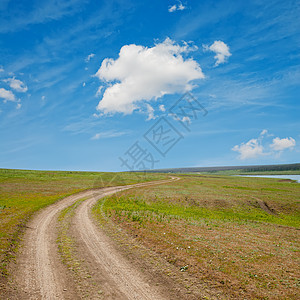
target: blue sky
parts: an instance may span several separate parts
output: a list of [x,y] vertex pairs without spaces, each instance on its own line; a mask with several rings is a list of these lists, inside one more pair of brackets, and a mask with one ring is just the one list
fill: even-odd
[[[300,144],[300,107],[299,103],[300,61],[299,3],[295,1],[125,1],[85,1],[81,0],[51,1],[19,1],[1,0],[0,8],[0,168],[114,171],[145,168],[157,168],[294,163],[299,162]],[[192,102],[199,108],[179,116],[170,110],[174,105],[180,110],[182,101]]]

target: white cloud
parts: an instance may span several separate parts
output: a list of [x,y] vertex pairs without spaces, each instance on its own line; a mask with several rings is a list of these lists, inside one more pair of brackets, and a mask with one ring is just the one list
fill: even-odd
[[222,63],[226,62],[227,58],[231,56],[231,54],[229,50],[229,46],[227,45],[222,41],[214,41],[214,42],[211,46],[203,45],[204,50],[209,51],[209,50],[215,53],[216,55],[213,57],[216,59],[215,66],[217,66]]
[[42,102],[43,101],[45,100],[45,96],[43,95],[41,98]]
[[273,139],[273,143],[270,146],[273,150],[278,151],[282,151],[286,149],[292,149],[296,144],[296,142],[292,137],[279,139],[281,138],[277,137]]
[[265,129],[261,131],[263,132],[260,133],[260,136],[263,136],[268,133],[268,130]]
[[248,143],[243,143],[240,145],[236,145],[231,149],[234,151],[239,152],[239,159],[243,160],[247,159],[256,158],[265,154],[263,152],[264,149],[262,145],[260,143],[258,139],[252,139],[247,142]]
[[101,133],[98,133],[94,135],[91,139],[92,140],[96,140],[100,139],[101,135]]
[[173,12],[177,10],[177,6],[175,3],[174,5],[169,7],[168,11],[171,12]]
[[84,81],[82,85],[84,88],[86,85],[86,83]]
[[144,101],[148,101],[159,98],[167,94],[181,93],[192,90],[194,86],[191,82],[197,79],[203,79],[204,75],[199,64],[191,58],[185,58],[181,55],[196,49],[191,47],[186,42],[182,47],[168,38],[163,42],[155,45],[154,47],[150,48],[133,44],[123,46],[120,51],[118,59],[114,60],[108,58],[104,59],[96,75],[100,80],[114,83],[107,87],[96,109],[106,114],[119,112],[126,114],[131,114],[135,109],[139,108],[138,102]]
[[146,104],[148,116],[147,121],[154,119],[156,119],[156,116],[154,114],[154,110],[152,106],[148,104]]
[[99,86],[99,88],[98,88],[95,96],[97,97],[100,96],[102,91],[104,87],[103,86]]
[[191,122],[190,118],[187,116],[186,116],[182,118],[182,122],[185,122],[190,124]]
[[92,53],[88,55],[85,59],[86,62],[89,62],[95,55],[96,54]]
[[94,118],[98,118],[102,115],[99,115],[95,113],[93,115]]
[[27,92],[28,88],[27,87],[23,82],[17,79],[16,80],[13,76],[13,78],[9,78],[4,80],[3,81],[9,84],[10,87],[18,92],[23,92],[21,93]]
[[[276,158],[280,155],[282,150],[289,149],[293,149],[296,144],[296,142],[292,137],[279,139],[279,137],[273,138],[271,145],[269,138],[275,135],[269,134],[268,130],[264,129],[261,132],[258,138],[249,140],[247,143],[242,143],[233,147],[232,150],[240,153],[239,158],[243,160],[246,159],[256,158],[263,155],[275,155]],[[267,152],[263,151],[267,148]]]
[[0,66],[0,72],[4,72],[4,70],[2,66]]
[[160,105],[159,108],[160,111],[165,112],[166,110],[164,105]]
[[126,132],[115,131],[111,130],[113,131],[109,131],[97,133],[90,139],[93,140],[97,140],[103,138],[112,138],[122,136],[128,133]]
[[15,101],[16,99],[14,94],[10,91],[3,88],[0,88],[0,98],[4,99],[5,103],[7,101]]
[[16,107],[17,110],[19,110],[22,106],[21,102],[20,104],[19,102]]
[[178,3],[179,4],[175,4],[169,7],[168,10],[170,13],[174,12],[178,10],[181,11],[185,9],[186,9],[186,5],[185,7],[179,0]]

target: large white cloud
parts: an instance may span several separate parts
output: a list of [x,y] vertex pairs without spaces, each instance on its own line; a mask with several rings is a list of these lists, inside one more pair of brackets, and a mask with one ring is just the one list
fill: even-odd
[[283,138],[281,139],[278,137],[277,137],[273,139],[273,143],[270,146],[273,150],[278,151],[282,151],[286,149],[292,149],[296,144],[295,140],[291,137],[287,138]]
[[27,91],[28,89],[26,85],[20,80],[16,79],[13,77],[14,78],[10,78],[3,80],[3,81],[8,83],[10,87],[18,92],[23,92],[23,93]]
[[105,89],[102,99],[96,108],[103,113],[113,113],[120,112],[126,114],[131,114],[135,109],[139,108],[139,102],[144,101],[148,101],[159,98],[167,94],[182,93],[190,90],[194,87],[191,81],[204,78],[200,65],[191,58],[184,58],[181,54],[186,54],[194,49],[187,44],[179,45],[168,38],[163,42],[158,44],[150,48],[133,44],[123,46],[120,51],[119,56],[116,60],[108,58],[104,59],[96,75],[101,80],[112,84]]
[[229,46],[224,43],[223,41],[214,41],[214,43],[210,46],[204,45],[204,49],[207,50],[209,50],[215,53],[216,55],[213,57],[216,59],[215,66],[217,66],[222,63],[224,63],[231,54],[229,50]]
[[0,98],[4,99],[4,101],[15,101],[16,99],[15,100],[15,95],[10,91],[3,88],[0,88]]
[[239,153],[239,158],[242,160],[254,158],[256,158],[264,154],[263,152],[264,148],[263,147],[260,143],[258,139],[252,139],[247,142],[248,143],[243,143],[240,145],[236,145],[231,149],[234,151],[240,152]]

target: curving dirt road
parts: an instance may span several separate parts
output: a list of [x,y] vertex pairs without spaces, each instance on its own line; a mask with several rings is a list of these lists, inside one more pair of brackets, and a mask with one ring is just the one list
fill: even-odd
[[129,186],[113,187],[86,191],[70,196],[43,210],[28,224],[28,229],[24,237],[24,242],[17,260],[14,282],[19,299],[80,299],[82,295],[78,295],[78,291],[74,287],[74,282],[70,282],[70,278],[65,267],[61,264],[58,254],[56,240],[56,223],[58,215],[61,211],[82,198],[88,198],[77,208],[73,221],[73,230],[77,232],[77,236],[82,246],[85,250],[82,254],[86,259],[91,260],[97,273],[93,276],[100,276],[105,279],[106,284],[100,288],[106,290],[109,298],[118,299],[162,299],[164,298],[155,287],[151,286],[140,272],[130,265],[127,260],[122,257],[114,247],[111,241],[93,222],[90,215],[90,210],[97,200],[103,197],[113,193],[135,187],[140,187],[165,183],[180,179],[173,177],[169,180],[166,180],[154,182],[138,184]]

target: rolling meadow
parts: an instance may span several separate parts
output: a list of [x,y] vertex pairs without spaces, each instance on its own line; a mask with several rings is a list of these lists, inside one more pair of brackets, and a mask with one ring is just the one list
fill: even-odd
[[0,259],[1,263],[0,266],[1,278],[7,277],[7,264],[14,258],[15,252],[27,222],[35,212],[67,196],[87,189],[111,186],[132,184],[143,181],[151,181],[167,177],[163,175],[148,174],[146,177],[138,174],[122,173],[79,172],[57,171],[37,171],[0,169]]
[[165,274],[184,284],[187,293],[195,296],[200,288],[199,282],[205,283],[208,288],[214,287],[224,298],[281,299],[297,299],[299,295],[299,237],[300,215],[299,210],[300,184],[289,180],[203,175],[181,175],[181,180],[168,184],[125,191],[118,193],[99,201],[94,211],[100,221],[103,213],[138,243],[149,249],[164,260],[166,265],[161,267]]

